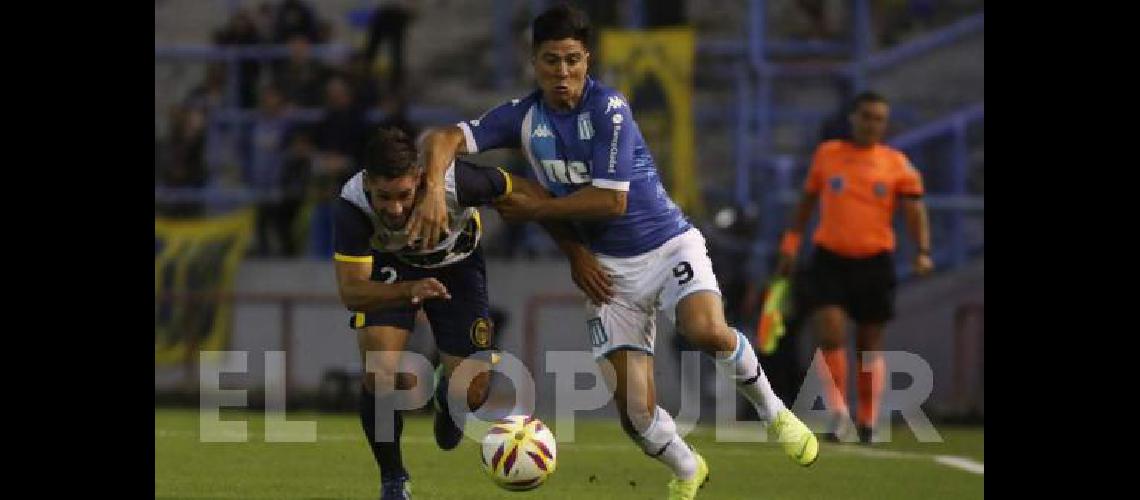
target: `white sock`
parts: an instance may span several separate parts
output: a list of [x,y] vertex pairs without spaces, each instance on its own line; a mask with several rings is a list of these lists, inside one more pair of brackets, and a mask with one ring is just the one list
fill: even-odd
[[638,443],[647,454],[665,464],[679,478],[683,480],[691,479],[695,475],[697,468],[697,462],[691,449],[677,433],[675,423],[669,414],[661,408],[657,406],[654,419],[646,430],[641,433]]
[[760,418],[767,422],[771,422],[785,405],[774,393],[759,363],[752,346],[745,336],[735,329],[737,340],[736,349],[725,357],[714,357],[717,366],[721,373],[728,377],[736,383],[738,391],[753,404]]

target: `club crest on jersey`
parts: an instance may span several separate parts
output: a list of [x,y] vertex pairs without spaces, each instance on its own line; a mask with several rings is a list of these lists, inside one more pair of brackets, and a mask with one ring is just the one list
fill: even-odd
[[608,100],[606,108],[604,113],[608,113],[612,110],[619,109],[625,105],[624,101],[618,96],[611,96]]
[[594,135],[594,130],[590,118],[590,114],[587,112],[578,115],[578,138],[583,141],[591,139]]
[[844,185],[843,176],[836,175],[828,179],[828,184],[830,188],[833,192],[839,192],[843,190]]
[[549,138],[553,137],[552,132],[546,124],[539,124],[535,129],[532,136],[536,138]]

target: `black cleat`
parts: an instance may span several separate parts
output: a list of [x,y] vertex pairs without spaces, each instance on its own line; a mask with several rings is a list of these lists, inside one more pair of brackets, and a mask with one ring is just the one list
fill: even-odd
[[401,476],[399,477],[382,481],[380,500],[412,500],[410,481],[407,476]]
[[455,423],[451,417],[447,400],[447,393],[448,379],[440,376],[435,393],[435,409],[433,431],[436,442],[441,450],[451,450],[457,447],[462,440],[463,432]]
[[860,425],[857,430],[860,443],[867,445],[872,444],[873,431],[871,427]]

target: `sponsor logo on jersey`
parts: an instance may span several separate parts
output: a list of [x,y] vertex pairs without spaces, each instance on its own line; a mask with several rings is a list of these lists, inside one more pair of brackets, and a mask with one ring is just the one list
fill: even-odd
[[608,168],[608,173],[612,174],[616,172],[616,166],[618,147],[618,139],[620,135],[621,125],[618,119],[622,115],[614,115],[614,123],[615,123],[609,151]]

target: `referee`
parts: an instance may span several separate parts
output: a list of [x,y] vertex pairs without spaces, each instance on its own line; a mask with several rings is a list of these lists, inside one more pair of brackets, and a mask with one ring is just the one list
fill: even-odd
[[903,153],[882,143],[888,123],[889,105],[884,96],[868,91],[857,96],[850,116],[851,140],[841,139],[822,142],[815,151],[804,190],[790,227],[782,238],[777,273],[787,277],[794,267],[802,235],[817,203],[820,207],[820,221],[812,239],[816,249],[805,282],[818,310],[821,351],[829,374],[821,373],[829,409],[834,413],[829,439],[845,441],[851,430],[851,417],[847,402],[846,316],[856,322],[857,413],[855,423],[860,442],[871,443],[886,371],[880,352],[885,324],[894,317],[895,276],[893,258],[896,242],[891,222],[896,205],[902,205],[908,229],[918,248],[913,267],[919,276],[933,271],[929,225],[924,203],[922,179]]

